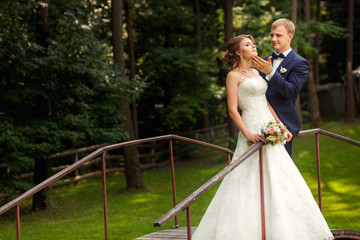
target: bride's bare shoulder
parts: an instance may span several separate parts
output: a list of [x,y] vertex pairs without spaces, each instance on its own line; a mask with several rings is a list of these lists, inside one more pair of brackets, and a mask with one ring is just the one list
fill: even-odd
[[240,73],[233,70],[234,71],[230,71],[227,75],[226,80],[226,82],[234,82],[232,83],[237,82],[235,83],[240,84],[243,80],[243,78],[241,74]]

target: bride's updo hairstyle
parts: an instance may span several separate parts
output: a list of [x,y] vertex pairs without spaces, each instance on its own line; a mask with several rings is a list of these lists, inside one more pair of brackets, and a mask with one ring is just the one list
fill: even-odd
[[236,50],[237,51],[241,52],[240,44],[243,39],[247,38],[251,40],[254,44],[254,38],[250,35],[242,35],[244,34],[237,36],[232,38],[226,45],[226,50],[222,55],[221,60],[223,60],[228,68],[230,69],[228,70],[233,70],[234,68],[240,64],[241,58],[240,56],[236,54]]

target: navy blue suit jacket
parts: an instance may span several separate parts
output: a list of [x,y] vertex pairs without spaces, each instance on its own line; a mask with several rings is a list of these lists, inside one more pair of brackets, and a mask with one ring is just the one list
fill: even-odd
[[[309,72],[309,62],[305,59],[298,55],[292,50],[281,63],[272,77],[269,82],[267,81],[264,74],[260,72],[261,76],[268,82],[268,87],[266,95],[268,101],[273,108],[280,119],[292,134],[296,136],[299,132],[301,128],[301,123],[299,117],[296,112],[295,103],[298,93],[304,85],[307,80]],[[281,67],[286,69],[286,72],[280,73]],[[266,61],[271,54],[262,58]]]

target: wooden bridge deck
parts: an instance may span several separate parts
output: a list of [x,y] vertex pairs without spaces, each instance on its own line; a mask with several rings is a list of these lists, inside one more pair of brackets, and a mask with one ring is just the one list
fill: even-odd
[[[173,239],[178,240],[186,240],[187,238],[187,228],[185,227],[181,228],[177,228],[169,229],[152,233],[138,238],[135,239],[137,240],[169,240]],[[192,227],[192,233],[194,233],[196,229],[196,227]]]
[[[183,228],[179,228],[169,229],[152,233],[135,239],[136,240],[169,240],[173,239],[178,240],[187,240],[187,229],[188,228],[184,227]],[[351,240],[360,239],[360,231],[351,230],[345,229],[331,229],[332,232],[335,238],[335,239],[342,240]],[[192,227],[192,235],[195,231],[197,227]]]

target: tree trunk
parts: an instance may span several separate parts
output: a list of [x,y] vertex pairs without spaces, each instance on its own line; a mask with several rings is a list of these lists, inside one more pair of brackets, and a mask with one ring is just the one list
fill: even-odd
[[[38,0],[36,8],[36,40],[38,44],[46,48],[48,47],[46,42],[48,35],[48,0]],[[35,186],[47,179],[48,171],[48,158],[41,156],[44,154],[39,154],[39,158],[35,159],[34,168],[34,173],[33,182]],[[32,210],[35,211],[38,209],[43,209],[47,207],[46,200],[46,194],[47,190],[45,189],[40,191],[33,195]],[[48,118],[49,116],[48,111],[49,103],[47,99],[42,98],[35,105],[36,111],[36,115],[40,114],[39,118]],[[46,76],[39,76],[43,79],[42,84],[46,83]]]
[[[124,149],[125,165],[125,171],[127,186],[127,188],[135,188],[139,189],[144,187],[144,185],[142,179],[140,164],[138,150],[136,146],[131,146],[129,147],[125,147]],[[121,110],[124,115],[126,118],[125,122],[123,123],[124,127],[124,129],[129,135],[129,140],[133,140],[135,139],[134,135],[134,131],[132,127],[131,115],[130,106],[128,102],[124,101],[122,104],[122,106]]]
[[[309,62],[309,76],[307,82],[307,86],[309,102],[309,105],[311,117],[311,127],[321,127],[322,125],[322,121],[320,113],[318,100],[315,83],[314,76],[312,54],[313,53],[309,52],[306,57]],[[305,0],[304,3],[304,22],[306,23],[310,21],[310,0]],[[308,38],[308,42],[312,42],[312,38]]]
[[[195,0],[194,3],[194,12],[196,20],[195,23],[195,34],[197,41],[197,48],[200,52],[202,49],[201,28],[201,24],[200,7],[200,2],[199,0]],[[210,126],[210,124],[208,112],[208,105],[206,101],[202,104],[202,106],[205,111],[204,115],[203,116],[203,120],[202,124],[203,128],[209,128]],[[209,136],[209,131],[206,131],[206,139],[209,139],[210,135]]]
[[304,16],[303,17],[305,23],[309,22],[311,18],[311,1],[309,0],[304,0],[303,3]]
[[118,72],[121,76],[125,76],[125,70],[124,49],[122,35],[123,20],[122,19],[122,0],[112,0],[112,35],[113,55],[115,67]]
[[[224,0],[224,7],[225,27],[225,38],[226,44],[233,36],[233,20],[232,13],[233,13],[232,9],[233,5],[233,1],[231,0]],[[237,140],[238,130],[234,122],[229,115],[227,110],[227,115],[229,132],[229,136],[233,139]]]
[[201,32],[201,24],[200,19],[201,21],[200,14],[200,5],[199,0],[195,0],[194,3],[194,11],[196,19],[195,28],[196,32],[197,46],[198,50],[202,50]]
[[[297,22],[297,8],[298,10],[297,0],[291,0],[291,19],[292,21],[296,26]],[[299,92],[295,103],[295,108],[298,115],[301,123],[302,123],[301,105],[300,100],[300,94]],[[295,52],[299,52],[298,51],[297,43],[293,41],[293,48]]]
[[307,83],[307,87],[309,98],[309,105],[311,117],[311,127],[314,128],[321,127],[322,125],[322,121],[319,109],[319,104],[316,89],[314,78],[313,63],[312,58],[312,54],[308,54],[307,56],[309,56],[307,58],[309,61],[310,66],[309,75]]
[[46,41],[46,40],[48,36],[48,0],[39,0],[37,1],[36,10],[36,39],[37,43],[45,47],[47,46]]
[[[115,68],[116,68],[121,76],[125,76],[125,70],[124,51],[122,35],[122,27],[123,23],[122,18],[122,0],[112,0],[112,36],[113,52]],[[136,146],[131,146],[124,149],[125,165],[125,174],[128,188],[142,188],[144,187],[142,179],[138,151]],[[123,99],[121,110],[124,115],[126,119],[123,123],[124,129],[129,135],[129,140],[135,139],[135,134],[130,106],[129,102]]]
[[[126,0],[124,5],[126,22],[128,37],[129,54],[130,68],[130,78],[132,81],[135,77],[135,53],[133,39],[132,25],[132,21],[130,13],[129,0]],[[136,140],[139,136],[138,129],[138,122],[137,111],[136,102],[134,99],[131,103],[131,111],[133,122],[135,136]]]
[[130,79],[134,79],[135,75],[135,54],[133,41],[132,26],[132,20],[130,15],[130,11],[129,0],[125,0],[124,2],[124,6],[126,23],[128,38],[129,55],[130,75]]
[[[315,75],[315,84],[318,85],[320,84],[320,70],[319,66],[320,48],[320,42],[321,34],[319,30],[316,31],[315,40],[315,46],[317,50],[315,58],[315,67],[314,71]],[[316,11],[316,19],[319,24],[321,20],[321,7],[320,0],[317,0],[316,3],[317,6]]]
[[225,41],[228,42],[233,36],[233,19],[232,15],[233,13],[232,9],[233,5],[233,1],[231,0],[224,0],[224,8],[225,26]]
[[296,25],[297,23],[297,0],[291,0],[291,18],[292,22]]
[[355,118],[354,95],[354,87],[352,74],[353,56],[353,44],[354,32],[353,28],[354,20],[354,0],[348,0],[348,17],[347,21],[348,29],[347,48],[346,53],[346,106],[346,121],[349,123],[354,122]]
[[[43,158],[39,157],[41,158],[35,159],[34,168],[34,172],[33,181],[34,185],[37,185],[47,179],[48,167],[48,159],[45,157]],[[47,207],[47,202],[46,204],[47,196],[47,189],[44,189],[40,191],[33,195],[32,210],[35,211],[38,209],[43,209]]]

